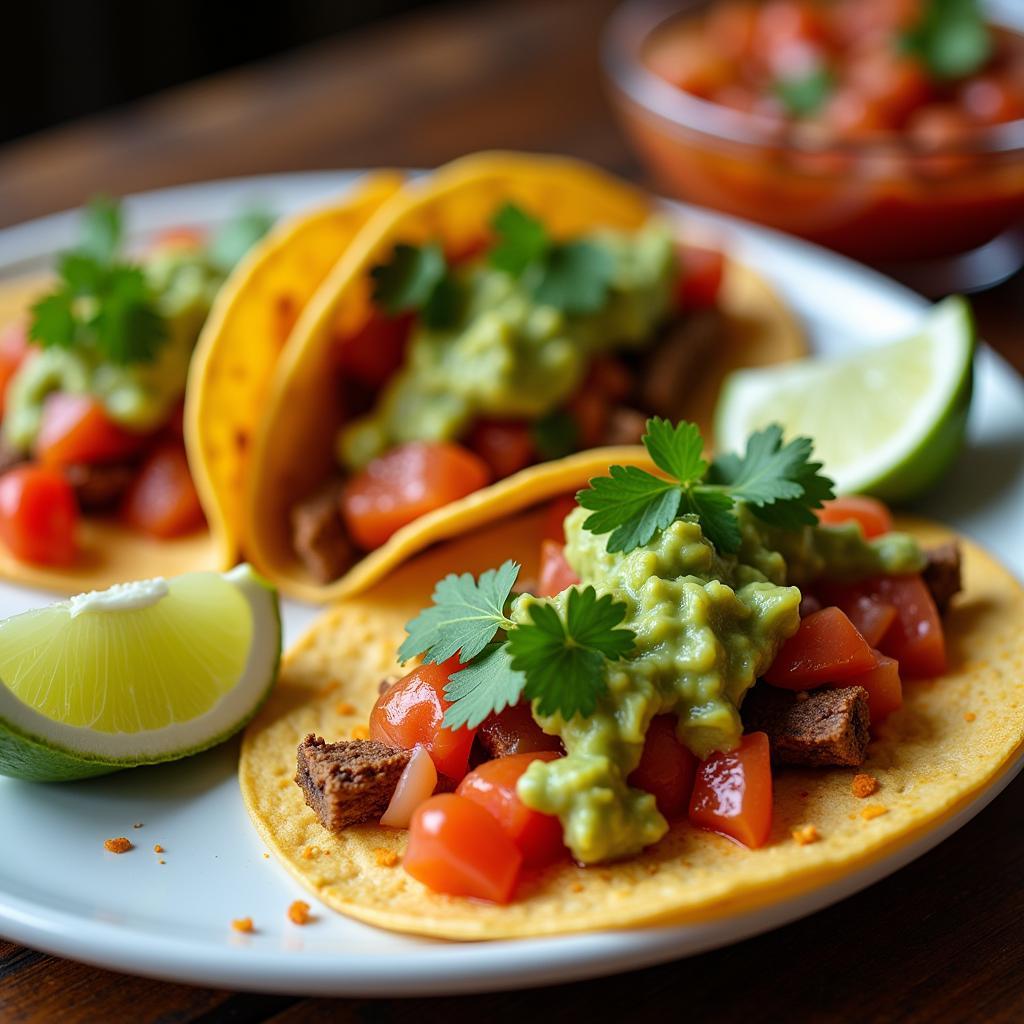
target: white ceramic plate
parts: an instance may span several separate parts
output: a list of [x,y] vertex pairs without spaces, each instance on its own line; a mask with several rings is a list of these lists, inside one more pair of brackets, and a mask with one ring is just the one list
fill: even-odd
[[[988,803],[1018,773],[1019,760],[976,800],[940,828],[865,869],[810,894],[725,920],[685,927],[611,932],[553,939],[463,945],[392,936],[318,908],[315,921],[300,929],[285,919],[289,902],[307,896],[265,852],[246,816],[235,777],[236,742],[190,760],[73,784],[30,784],[0,779],[0,935],[39,949],[128,972],[213,986],[323,995],[451,994],[573,980],[666,961],[737,941],[832,904],[896,870],[952,833]],[[926,305],[920,298],[870,270],[798,241],[726,218],[677,208],[694,233],[709,235],[771,279],[805,321],[817,349],[839,351],[899,335],[913,328]],[[980,354],[968,449],[940,491],[921,510],[972,535],[1024,577],[1019,525],[1024,515],[1024,385],[1004,362],[987,349]],[[181,223],[217,223],[247,203],[262,202],[285,213],[346,188],[351,175],[332,173],[267,177],[184,187],[132,197],[127,202],[128,221],[138,235]],[[45,266],[55,251],[74,242],[76,214],[62,214],[0,232],[0,276]],[[0,616],[17,612],[49,598],[24,589],[0,585]],[[291,602],[284,611],[289,642],[313,618],[313,610]],[[138,848],[119,857],[103,851],[103,839],[127,834]],[[257,930],[249,936],[232,932],[231,919],[251,915]],[[162,866],[152,845],[164,846]]]

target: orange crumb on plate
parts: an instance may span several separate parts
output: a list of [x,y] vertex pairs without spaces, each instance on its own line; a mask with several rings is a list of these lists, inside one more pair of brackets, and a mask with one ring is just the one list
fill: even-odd
[[865,820],[870,820],[879,817],[888,813],[888,808],[879,804],[873,804],[865,807],[861,812],[861,817]]
[[290,904],[287,911],[287,915],[290,921],[297,925],[304,925],[308,923],[310,919],[310,906],[307,902],[300,900],[296,900]]
[[813,823],[795,828],[792,832],[793,839],[800,845],[807,845],[820,841],[821,835]]
[[121,854],[132,850],[135,846],[125,837],[117,837],[108,839],[104,841],[104,846],[107,851],[117,854]]
[[153,848],[153,852],[158,853],[162,853],[166,850],[159,844],[155,844]]
[[878,780],[869,774],[863,773],[859,773],[853,777],[851,787],[853,795],[858,798],[864,798],[873,794],[878,790],[879,786]]
[[236,931],[242,933],[251,933],[254,929],[253,922],[250,916],[238,919],[233,919],[231,922],[231,927]]
[[975,721],[977,716],[974,712],[968,711],[963,716],[965,722],[969,723]]

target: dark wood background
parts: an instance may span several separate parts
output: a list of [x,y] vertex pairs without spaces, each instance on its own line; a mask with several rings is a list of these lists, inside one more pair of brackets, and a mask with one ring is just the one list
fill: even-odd
[[[73,206],[99,191],[121,193],[225,176],[293,170],[386,165],[432,166],[474,149],[497,147],[569,152],[631,177],[643,176],[613,121],[602,91],[596,44],[609,0],[494,0],[467,8],[449,7],[397,20],[269,62],[189,85],[111,114],[91,118],[0,149],[0,226]],[[214,991],[123,976],[55,958],[0,940],[0,1022],[196,1022],[445,1021],[596,1020],[1024,1021],[1024,782],[1022,777],[971,823],[929,855],[865,892],[799,923],[729,948],[650,970],[567,986],[467,998],[419,1000],[315,1000]],[[1020,276],[975,301],[983,335],[1024,372],[1024,277]]]

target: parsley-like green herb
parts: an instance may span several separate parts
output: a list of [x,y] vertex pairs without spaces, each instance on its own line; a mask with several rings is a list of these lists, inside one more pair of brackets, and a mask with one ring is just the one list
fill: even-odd
[[453,674],[445,687],[445,697],[451,702],[443,721],[445,727],[452,729],[463,727],[474,728],[492,713],[499,713],[505,708],[518,702],[526,682],[525,674],[512,668],[508,643],[493,643],[487,645],[477,658],[464,668]]
[[817,113],[824,105],[833,91],[835,83],[834,76],[828,68],[822,66],[800,75],[780,78],[775,82],[774,91],[790,115],[797,117],[807,117]]
[[408,312],[418,312],[427,326],[435,330],[452,326],[457,320],[461,298],[458,282],[450,272],[443,250],[435,243],[418,246],[400,243],[394,247],[389,261],[371,268],[371,276],[374,282],[373,299],[375,304],[393,316]]
[[992,34],[986,23],[983,10],[978,0],[926,0],[919,21],[904,35],[903,42],[905,49],[918,58],[932,76],[941,81],[965,78],[980,70],[990,58],[993,47]]
[[643,442],[663,478],[636,467],[611,466],[609,476],[591,479],[589,488],[576,494],[579,504],[593,513],[582,524],[590,532],[609,534],[606,550],[628,552],[642,546],[681,515],[696,515],[707,538],[722,553],[734,553],[742,543],[735,507],[737,500],[748,504],[756,516],[781,527],[794,528],[817,521],[811,509],[821,507],[822,501],[833,496],[832,482],[820,473],[821,464],[811,461],[812,441],[803,437],[783,444],[781,427],[773,425],[750,436],[745,454],[720,456],[710,467],[700,454],[704,443],[695,424],[682,422],[674,426],[664,419],[649,419]]
[[82,241],[78,249],[63,254],[58,261],[58,286],[33,305],[29,332],[32,339],[44,347],[92,349],[105,361],[120,365],[153,361],[167,335],[167,326],[141,268],[121,258],[122,225],[119,207],[110,199],[97,199],[87,208],[83,222]]
[[508,203],[501,207],[490,223],[497,240],[489,255],[491,265],[521,279],[538,303],[553,306],[573,316],[597,312],[605,303],[614,271],[614,259],[606,248],[585,239],[561,242],[553,240],[542,223],[514,204]]

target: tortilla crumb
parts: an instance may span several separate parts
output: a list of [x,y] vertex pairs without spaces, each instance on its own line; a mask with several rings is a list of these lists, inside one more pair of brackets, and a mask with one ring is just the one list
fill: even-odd
[[253,922],[250,916],[238,919],[233,919],[231,922],[231,927],[236,931],[242,933],[251,933],[254,929]]
[[581,882],[577,881],[572,884],[571,889],[574,893],[580,893],[584,891],[584,886]]
[[156,844],[153,848],[153,852],[158,853],[162,853],[166,851],[160,844]]
[[345,701],[341,701],[336,705],[335,710],[338,715],[346,716],[354,714],[356,710],[355,706],[349,702]]
[[166,864],[166,861],[163,859],[159,859],[157,864],[164,865]]
[[104,841],[104,846],[107,851],[117,854],[121,854],[132,850],[135,846],[125,837],[117,837],[108,839]]
[[965,722],[971,723],[976,720],[977,716],[974,712],[968,711],[963,716]]
[[263,856],[264,859],[269,859],[269,855],[270,856],[268,852],[264,852],[262,856]]
[[877,792],[879,784],[877,779],[869,774],[863,773],[857,773],[852,780],[851,788],[853,795],[858,798],[865,798]]
[[879,817],[888,813],[888,808],[883,805],[877,804],[873,804],[865,807],[861,812],[861,817],[865,820],[870,820]]
[[370,732],[368,726],[364,724],[358,724],[352,730],[352,739],[365,740],[370,738]]
[[398,854],[393,850],[382,847],[377,847],[374,852],[377,865],[384,867],[394,867],[398,862]]
[[307,902],[300,900],[296,900],[290,904],[287,911],[287,915],[290,921],[297,925],[304,925],[308,923],[310,919],[310,906]]
[[800,826],[792,831],[792,837],[800,846],[812,844],[820,840],[821,836],[818,830],[812,823],[808,825]]
[[306,860],[311,860],[316,858],[321,852],[319,847],[315,845],[309,845],[302,850],[301,857]]
[[137,822],[132,825],[133,829],[139,829],[143,827],[144,823],[140,822]]

